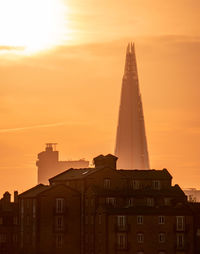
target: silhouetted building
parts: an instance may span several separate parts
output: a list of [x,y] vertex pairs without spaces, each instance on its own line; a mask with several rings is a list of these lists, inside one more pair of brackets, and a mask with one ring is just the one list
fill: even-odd
[[115,154],[119,159],[117,168],[130,169],[149,169],[149,161],[147,145],[143,112],[141,96],[139,88],[139,84],[138,77],[136,60],[134,44],[129,44],[127,48],[125,68],[122,85],[121,100],[119,112],[119,116],[116,141]]
[[200,190],[199,190],[195,188],[190,188],[186,189],[183,189],[183,190],[188,197],[188,201],[195,202],[200,202]]
[[66,170],[66,169],[73,168],[77,168],[88,167],[90,162],[83,159],[75,161],[59,161],[59,153],[56,149],[56,143],[48,143],[47,142],[45,151],[42,152],[38,154],[38,159],[36,163],[36,164],[38,168],[38,184],[43,183],[43,184],[47,184],[49,178]]
[[95,168],[69,169],[49,179],[49,185],[39,185],[19,195],[21,230],[21,253],[27,254],[62,254],[66,253],[79,254],[114,254],[118,253],[135,254],[197,254],[200,250],[200,204],[192,204],[187,202],[187,197],[178,185],[171,186],[172,177],[166,169],[160,170],[116,170],[117,157],[110,154],[106,156],[100,155],[94,159]]
[[14,194],[14,202],[11,202],[11,196],[9,192],[5,192],[2,199],[0,201],[0,253],[3,254],[15,254],[19,253],[19,242],[20,238],[19,231],[19,220],[18,195],[16,191]]

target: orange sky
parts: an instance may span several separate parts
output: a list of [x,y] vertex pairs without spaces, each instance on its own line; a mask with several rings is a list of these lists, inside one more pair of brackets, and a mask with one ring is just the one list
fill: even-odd
[[[200,188],[199,178],[200,174],[200,122],[199,113],[200,103],[199,99],[200,89],[199,67],[200,63],[200,36],[199,19],[200,4],[199,0],[173,0],[166,1],[148,0],[104,1],[85,0],[65,1],[68,12],[66,16],[67,24],[66,33],[59,45],[49,50],[26,56],[16,54],[16,49],[4,44],[0,45],[0,100],[0,116],[2,120],[0,124],[0,141],[1,147],[0,162],[1,193],[7,190],[12,191],[17,188],[20,192],[36,184],[36,168],[35,163],[37,154],[44,149],[44,142],[58,142],[61,160],[85,158],[90,160],[99,154],[113,153],[114,149],[121,85],[125,56],[125,48],[130,39],[135,41],[138,64],[140,85],[142,95],[151,167],[158,169],[167,168],[174,177],[174,183],[179,183],[181,187],[193,187]],[[67,38],[70,29],[71,38]]]

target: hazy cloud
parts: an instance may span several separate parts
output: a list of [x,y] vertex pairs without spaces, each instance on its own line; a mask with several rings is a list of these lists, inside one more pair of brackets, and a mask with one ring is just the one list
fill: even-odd
[[54,127],[66,125],[68,123],[64,122],[61,122],[57,123],[48,124],[40,125],[28,126],[16,128],[0,129],[0,133],[4,133],[15,132],[27,130],[33,129],[44,128]]
[[0,45],[0,51],[10,51],[14,50],[21,51],[25,49],[25,47],[10,46],[4,45]]

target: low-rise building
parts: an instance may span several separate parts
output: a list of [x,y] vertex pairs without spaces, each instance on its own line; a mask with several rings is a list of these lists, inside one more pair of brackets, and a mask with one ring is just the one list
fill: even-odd
[[116,157],[112,155],[100,155],[94,159],[95,168],[70,169],[49,179],[49,185],[39,185],[19,195],[20,217],[21,253],[32,254],[54,254],[58,253],[87,254],[158,254],[199,254],[200,226],[200,208],[198,204],[194,205],[188,202],[185,194],[178,185],[172,186],[172,177],[166,169],[160,170],[116,170]]
[[19,242],[20,238],[19,233],[19,215],[18,198],[18,194],[16,191],[14,194],[14,202],[11,202],[11,196],[9,192],[5,192],[2,199],[0,201],[0,253],[3,254],[15,254],[19,253]]

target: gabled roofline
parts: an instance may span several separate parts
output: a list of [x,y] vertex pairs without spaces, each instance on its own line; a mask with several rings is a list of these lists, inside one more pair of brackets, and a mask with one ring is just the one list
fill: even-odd
[[50,185],[39,184],[29,189],[24,192],[23,192],[17,196],[20,197],[24,195],[24,194],[28,194],[27,193],[32,191],[37,188],[42,187],[47,187]]
[[42,193],[47,192],[52,189],[60,187],[60,186],[64,186],[66,189],[70,189],[72,191],[78,193],[76,194],[81,194],[79,191],[71,187],[66,185],[67,184],[59,184],[55,185],[49,185],[49,187],[50,188],[46,189],[38,194],[39,195],[44,194]]

